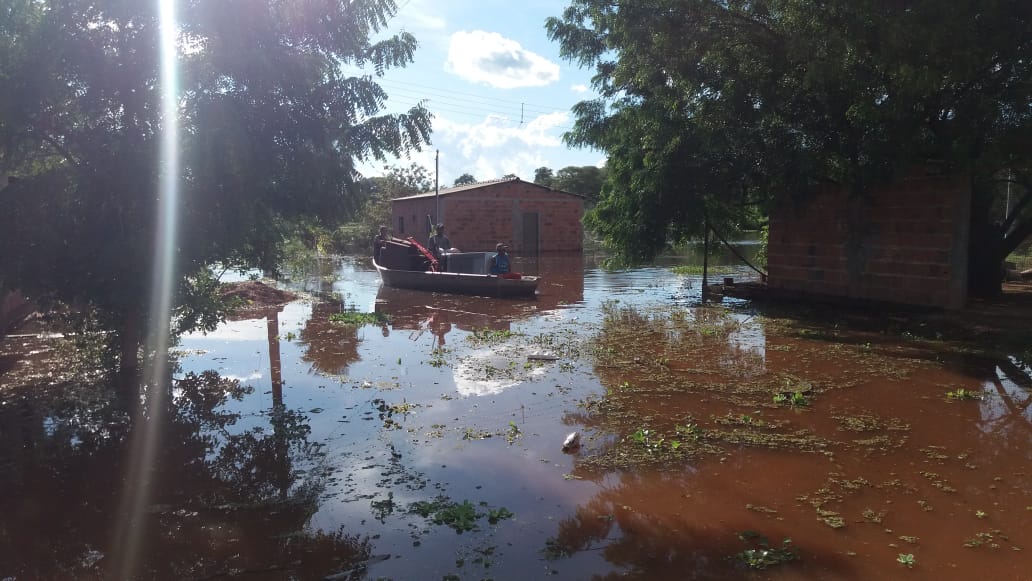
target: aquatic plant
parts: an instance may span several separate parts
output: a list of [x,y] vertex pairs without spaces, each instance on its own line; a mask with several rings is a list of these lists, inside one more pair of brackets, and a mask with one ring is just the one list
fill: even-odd
[[[694,265],[678,265],[670,268],[671,272],[678,275],[703,275],[703,266],[696,264]],[[735,267],[727,265],[708,265],[708,274],[712,276],[727,274],[735,274]]]
[[780,405],[788,405],[792,407],[804,407],[809,405],[809,402],[805,395],[800,391],[796,391],[789,393],[778,393],[774,395],[773,400],[774,403]]
[[435,524],[447,526],[459,534],[477,529],[477,521],[485,516],[490,524],[496,524],[500,521],[514,517],[514,513],[503,507],[495,509],[489,508],[486,502],[479,502],[480,506],[488,508],[486,513],[478,512],[476,506],[467,499],[460,503],[455,502],[444,496],[440,496],[431,501],[418,501],[410,505],[409,512],[428,519]]
[[703,435],[703,431],[697,423],[689,422],[684,425],[676,425],[675,428],[676,433],[685,437],[693,441],[698,441]]
[[518,335],[509,329],[499,330],[484,328],[482,329],[473,329],[472,333],[466,337],[466,341],[475,345],[479,345],[496,344],[504,342]]
[[443,348],[437,348],[432,351],[430,360],[427,362],[433,367],[438,368],[442,367],[446,365],[445,356],[447,350]]
[[956,390],[947,392],[946,396],[948,401],[977,400],[983,399],[983,395],[980,393],[962,388],[957,388]]
[[329,317],[329,321],[349,325],[360,326],[368,324],[376,324],[389,322],[389,317],[382,313],[366,313],[355,311],[347,310],[342,312],[331,314]]
[[897,558],[897,562],[909,568],[911,568],[916,564],[916,560],[913,554],[906,554],[900,553]]
[[738,535],[739,539],[753,546],[734,555],[736,559],[753,569],[763,570],[770,566],[786,563],[798,559],[798,555],[790,538],[785,538],[780,547],[770,547],[768,538],[754,531],[744,531]]
[[508,443],[511,444],[523,434],[517,424],[513,421],[509,421],[509,428],[505,436]]
[[481,516],[477,513],[473,504],[466,500],[461,503],[452,502],[443,496],[431,501],[419,501],[410,505],[410,512],[431,520],[434,524],[445,525],[453,529],[458,534],[476,529],[476,520]]

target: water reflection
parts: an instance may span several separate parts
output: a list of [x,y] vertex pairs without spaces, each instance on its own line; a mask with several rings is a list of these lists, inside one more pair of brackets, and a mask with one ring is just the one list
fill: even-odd
[[[306,415],[284,408],[281,394],[274,406],[256,418],[230,410],[230,402],[249,398],[254,389],[210,372],[186,375],[172,384],[170,406],[150,411],[148,422],[158,422],[165,439],[151,479],[153,501],[139,534],[146,556],[140,577],[165,579],[229,575],[242,570],[278,571],[307,578],[341,570],[369,555],[368,541],[342,531],[308,531],[306,527],[326,485],[313,469],[317,464]],[[119,489],[132,432],[147,427],[127,424],[123,413],[102,386],[69,387],[76,397],[46,398],[6,397],[0,404],[0,448],[3,530],[0,546],[0,574],[17,578],[101,578],[110,552],[110,535],[118,518],[118,500],[110,491]]]
[[[539,297],[524,302],[385,289],[361,259],[348,259],[304,285],[319,297],[225,324],[215,334],[184,338],[183,375],[172,387],[173,403],[154,418],[169,425],[145,537],[152,550],[144,578],[425,578],[706,579],[880,579],[900,574],[899,552],[916,553],[920,565],[905,573],[914,578],[951,578],[977,573],[986,578],[1023,578],[1029,537],[1030,384],[1027,365],[1017,359],[958,361],[946,342],[923,342],[847,324],[832,316],[806,322],[699,304],[684,278],[661,268],[606,273],[574,261],[558,266],[526,263],[521,270],[548,272]],[[116,503],[108,498],[122,472],[130,428],[103,388],[93,386],[50,400],[44,390],[0,402],[0,578],[102,578]],[[440,497],[471,504],[479,513],[503,506],[517,516],[461,534],[409,511],[412,503]],[[736,536],[747,529],[760,531],[776,546],[791,537],[803,556],[799,562],[753,574],[732,557],[747,547]],[[390,314],[390,324],[357,328],[328,323],[330,314],[349,307]],[[771,400],[786,383],[809,386],[807,406],[791,407]],[[946,390],[984,388],[997,394],[979,401],[945,401]],[[530,350],[551,348],[561,359],[524,368]],[[566,456],[559,446],[572,429],[582,432],[582,449]],[[486,344],[467,339],[484,329],[515,334]],[[1001,549],[963,544],[988,533]],[[670,462],[627,464],[631,454]],[[513,377],[486,375],[516,362]],[[837,515],[846,526],[830,528]]]
[[1032,460],[1032,372],[1016,358],[1012,357],[1006,359],[989,363],[984,386],[984,396],[980,401],[981,419],[979,426],[984,432],[998,436],[1004,442],[1009,444],[1006,449],[1009,454],[1025,452],[1027,459]]
[[340,312],[343,307],[339,300],[320,299],[313,302],[311,315],[304,323],[299,335],[299,344],[305,349],[301,359],[312,364],[315,369],[325,374],[347,376],[350,366],[360,360],[359,346],[362,340],[361,336],[365,331],[365,327],[354,325],[346,325],[331,321],[329,317]]

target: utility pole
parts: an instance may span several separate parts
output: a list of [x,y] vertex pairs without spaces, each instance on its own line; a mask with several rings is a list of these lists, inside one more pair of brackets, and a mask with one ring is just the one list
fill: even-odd
[[704,218],[704,241],[702,287],[701,291],[702,301],[706,301],[708,290],[708,264],[709,242],[709,227],[708,212]]
[[435,161],[435,200],[436,204],[435,223],[441,224],[439,195],[439,150],[436,150]]
[[1009,213],[1011,198],[1011,185],[1013,178],[1013,170],[1008,170],[1007,189],[1006,199],[1005,216],[1005,220],[1009,219]]

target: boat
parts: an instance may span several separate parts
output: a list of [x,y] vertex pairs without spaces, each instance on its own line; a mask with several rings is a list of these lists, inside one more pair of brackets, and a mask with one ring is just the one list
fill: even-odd
[[449,253],[444,255],[444,266],[425,248],[413,239],[404,240],[392,239],[381,252],[378,260],[374,258],[373,263],[379,274],[384,285],[389,287],[436,292],[497,297],[532,297],[536,293],[540,277],[515,274],[495,275],[486,273],[486,265],[491,253],[483,252]]

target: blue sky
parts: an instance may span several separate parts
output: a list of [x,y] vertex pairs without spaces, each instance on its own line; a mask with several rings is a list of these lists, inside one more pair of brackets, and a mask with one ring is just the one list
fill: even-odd
[[[433,174],[435,151],[440,150],[440,186],[451,185],[457,177],[468,172],[481,182],[511,173],[531,182],[536,168],[544,166],[557,170],[567,166],[602,165],[604,154],[590,149],[570,149],[562,143],[561,136],[574,125],[570,108],[579,101],[592,98],[590,72],[559,58],[559,45],[549,40],[543,25],[548,16],[560,16],[566,4],[560,0],[398,0],[399,11],[387,30],[390,35],[402,30],[412,33],[420,43],[412,64],[402,69],[389,70],[379,81],[388,94],[387,111],[404,111],[422,99],[434,115],[432,146],[408,159],[390,160],[387,165],[421,164]],[[383,163],[372,163],[360,168],[366,176],[382,175]]]

